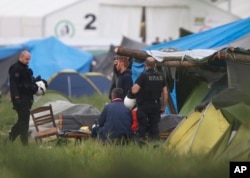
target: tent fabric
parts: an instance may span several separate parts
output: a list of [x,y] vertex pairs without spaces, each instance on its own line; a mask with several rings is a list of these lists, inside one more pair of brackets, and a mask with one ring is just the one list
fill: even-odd
[[[93,60],[95,61],[93,66],[92,67],[92,72],[97,72],[102,73],[107,76],[111,79],[113,74],[113,59],[116,54],[114,53],[115,46],[111,45],[110,46],[109,51],[106,53],[98,56]],[[137,41],[124,36],[123,36],[120,46],[128,47],[131,48],[136,49],[140,49],[144,48],[148,46],[147,44],[140,42]]]
[[179,113],[179,114],[183,115],[187,115],[192,112],[193,112],[193,110],[202,100],[206,95],[207,94],[209,89],[208,88],[206,83],[204,82],[200,82],[193,90],[191,94],[188,97],[184,105],[181,109]]
[[41,106],[49,102],[60,100],[62,101],[66,101],[70,102],[70,99],[66,96],[59,92],[52,90],[46,90],[45,94],[41,96],[38,96],[34,95],[34,102],[32,106],[32,110],[33,109],[37,107]]
[[90,105],[86,104],[76,104],[72,103],[68,97],[64,95],[59,92],[51,90],[47,90],[44,96],[38,97],[34,99],[34,105],[33,103],[32,109],[37,108],[37,107],[51,104],[53,109],[54,114],[57,118],[58,114],[97,114],[101,113],[94,107]]
[[[193,34],[174,40],[156,45],[149,46],[142,49],[149,54],[153,53],[149,51],[160,51],[165,49],[172,48],[176,49],[180,51],[185,51],[199,49],[208,49],[212,50],[213,49],[218,50],[229,46],[235,45],[233,46],[239,45],[250,46],[249,41],[250,25],[249,27],[250,22],[250,18],[246,18],[233,22],[211,29],[201,32]],[[132,67],[132,76],[134,81],[140,72],[136,70],[143,71],[138,66],[137,62],[133,62]],[[163,56],[155,55],[160,61]],[[133,68],[133,65],[135,65],[138,67]],[[143,68],[143,65],[140,66]]]
[[139,49],[146,48],[148,45],[145,43],[134,40],[129,38],[125,36],[123,36],[122,41],[120,45],[121,46],[128,47],[134,49]]
[[[230,45],[235,47],[227,57],[222,58],[211,55],[205,56],[200,59],[195,58],[190,55],[186,58],[187,54],[179,57],[194,62],[199,60],[199,62],[203,61],[202,65],[195,67],[182,69],[185,73],[193,76],[201,81],[206,83],[208,87],[199,85],[203,90],[197,91],[197,87],[185,101],[185,105],[181,109],[181,113],[188,114],[187,119],[183,119],[172,132],[166,141],[166,148],[178,154],[201,154],[208,155],[216,159],[243,160],[249,160],[250,151],[249,146],[249,137],[250,133],[249,120],[249,110],[250,100],[249,93],[250,85],[247,76],[249,76],[249,49],[249,35],[250,29],[249,22],[249,18],[242,20],[196,34],[190,35],[168,43],[165,47],[177,48],[182,51],[200,49],[213,49],[220,53],[220,50],[229,51]],[[205,106],[199,112],[195,110],[195,106],[199,102]],[[163,44],[152,46],[149,51],[156,46],[157,48],[152,50],[163,50]],[[176,82],[180,81],[180,78],[176,77]],[[204,101],[209,101],[209,104],[204,104]],[[185,88],[185,85],[178,86]],[[211,36],[207,38],[203,35]],[[191,82],[191,80],[186,79],[186,81]],[[239,53],[241,55],[238,59]],[[163,59],[165,57],[159,56]]]
[[215,48],[213,49],[220,49],[228,47],[239,47],[247,49],[250,49],[250,34],[246,34],[248,35],[244,35],[244,36],[239,38],[239,39],[233,41],[225,45]]
[[17,61],[17,59],[20,54],[20,52],[14,51],[18,53],[16,53],[8,57],[7,57],[0,59],[0,77],[1,75],[0,80],[0,92],[1,90],[2,94],[6,94],[9,90],[9,83],[8,81],[9,75],[8,71],[10,66]]
[[[246,76],[249,76],[249,71],[250,63],[248,60],[250,55],[248,50],[239,48],[229,49],[232,53],[223,59],[217,58],[213,58],[213,62],[219,61],[223,60],[226,64],[223,68],[226,68],[227,74],[211,85],[205,98],[209,98],[208,95],[213,89],[218,90],[213,93],[209,100],[210,104],[206,105],[200,112],[192,111],[185,121],[180,123],[172,133],[166,142],[167,149],[174,150],[181,154],[191,153],[208,155],[216,159],[220,159],[249,160],[250,149],[249,148],[249,136],[250,132],[249,111],[250,100],[249,93],[250,85]],[[190,106],[192,104],[194,99],[199,99],[198,92],[201,91],[194,90],[184,105]],[[219,64],[218,68],[222,67]]]
[[57,91],[62,93],[70,98],[73,97],[80,98],[80,97],[92,95],[97,94],[103,94],[108,93],[111,83],[111,81],[103,75],[99,73],[93,73],[89,72],[84,74],[80,74],[80,73],[73,70],[62,70],[49,79],[48,84],[48,89]]
[[250,105],[250,93],[249,95],[250,85],[247,77],[243,77],[245,76],[249,76],[250,72],[250,67],[249,63],[242,63],[235,61],[228,59],[230,60],[226,60],[227,66],[228,87],[228,88],[222,91],[213,99],[213,103],[217,109],[219,109],[233,105],[242,102],[247,103],[245,104]]
[[[199,121],[199,122],[195,131],[193,137],[191,144],[190,151],[193,153],[198,153],[208,154],[220,140],[228,129],[230,129],[230,125],[223,115],[221,111],[222,110],[216,110],[216,108],[211,104],[212,105],[208,105],[206,109],[204,110],[203,115]],[[208,133],[206,132],[210,130],[212,130],[213,131]]]
[[190,143],[193,137],[193,132],[195,131],[197,123],[198,123],[202,113],[198,112],[193,112],[189,114],[186,119],[183,119],[172,132],[165,142],[166,146],[166,149],[170,151],[176,150],[175,153],[182,154],[180,155],[188,153],[190,148]]
[[151,46],[144,48],[144,50],[158,50],[166,48],[176,48],[179,50],[203,49],[209,49],[219,47],[230,43],[231,42],[236,40],[244,36],[249,35],[250,31],[250,18],[247,18],[236,21],[211,29],[201,32],[186,36],[172,41]]
[[[146,51],[148,55],[152,56],[153,57],[159,62],[163,62],[164,58],[169,57],[180,57],[182,62],[184,59],[189,60],[195,63],[204,63],[204,61],[200,61],[203,59],[207,57],[211,56],[218,51],[210,49],[195,49],[193,50],[189,50],[174,52],[165,52],[154,50]],[[205,62],[207,62],[206,60]]]
[[176,127],[176,129],[168,139],[166,145],[168,149],[176,152],[182,154],[192,153],[201,154],[208,154],[213,151],[213,149],[215,146],[229,129],[230,129],[230,125],[224,117],[220,110],[216,110],[214,106],[211,103],[202,113],[196,112],[191,113],[183,122],[182,124]]
[[81,73],[89,72],[91,64],[93,57],[90,53],[65,45],[54,37],[51,37],[44,40],[32,41],[26,43],[27,47],[27,48],[31,48],[31,51],[32,59],[30,63],[30,67],[34,70],[34,75],[41,75],[43,79],[47,79],[57,72],[64,69],[72,69],[77,71]]
[[215,159],[224,159],[238,161],[245,161],[243,160],[249,161],[250,157],[249,158],[250,152],[249,146],[250,138],[250,132],[249,128],[244,125],[240,125],[240,126],[235,135],[231,143],[229,145],[228,142],[228,137],[225,136],[221,142],[219,144],[220,148],[219,146],[218,149],[214,150],[214,153],[210,156],[213,157]]
[[160,122],[158,124],[160,133],[161,132],[169,131],[169,130],[174,128],[187,116],[181,115],[169,114],[167,115],[162,115],[161,118]]
[[31,55],[30,67],[33,71],[35,76],[41,75],[45,80],[49,79],[52,75],[61,70],[66,69],[72,69],[77,71],[81,73],[85,73],[90,71],[91,63],[94,57],[90,53],[68,46],[64,44],[54,37],[51,37],[40,40],[32,40],[20,45],[4,47],[0,49],[0,72],[1,76],[0,83],[0,89],[2,93],[6,94],[8,90],[8,69],[13,63],[17,61],[19,55],[22,50],[26,50],[30,51]]
[[100,36],[105,37],[110,37],[110,35],[113,35],[113,37],[119,37],[123,35],[121,34],[126,34],[132,37],[139,37],[140,27],[139,25],[130,25],[133,24],[140,24],[141,20],[141,14],[142,8],[138,6],[131,6],[127,7],[121,6],[117,6],[106,4],[101,4],[99,13],[100,13],[100,18],[101,24],[105,24],[105,22],[111,22],[109,23],[113,25],[102,25],[98,28],[100,28]]
[[[153,40],[156,36],[156,34],[164,40],[166,40],[171,36],[175,36],[175,37],[179,36],[179,27],[182,26],[188,26],[189,16],[189,9],[188,7],[184,5],[180,5],[180,6],[176,5],[175,8],[171,7],[172,6],[166,7],[147,7],[146,12],[146,17],[145,17],[147,22],[146,25],[147,41]],[[157,18],[157,26],[159,27],[156,27],[156,23],[155,22]],[[168,19],[176,19],[174,20],[166,20]],[[162,2],[162,5],[166,4]],[[164,16],[168,18],[164,18],[164,17]],[[163,17],[161,18],[158,17]]]
[[100,55],[96,56],[93,63],[91,72],[99,72],[103,74],[109,78],[111,79],[113,74],[113,59],[115,55],[114,48],[115,50],[115,46],[111,45],[110,44],[109,50],[108,52]]
[[108,93],[111,85],[111,80],[107,78],[107,77],[100,73],[96,72],[90,72],[82,74],[87,77],[98,89],[102,94]]
[[[221,110],[224,115],[226,115],[228,120],[232,122],[237,121],[239,121],[241,124],[250,129],[250,127],[249,118],[245,116],[250,116],[250,106],[244,103],[245,102],[241,102],[234,105],[227,107],[222,108]],[[231,119],[228,119],[229,118]]]
[[20,45],[15,45],[17,46],[12,46],[4,47],[0,48],[0,61],[2,61],[6,60],[6,58],[12,55],[17,53],[19,54],[22,50],[23,48],[24,50],[24,46]]
[[[206,69],[213,68],[211,60],[209,65],[206,64],[209,59],[213,56],[213,50],[220,50],[233,44],[236,45],[244,44],[244,46],[250,45],[248,41],[250,30],[250,18],[240,20],[230,23],[208,30],[198,33],[186,36],[175,40],[160,44],[147,47],[142,49],[143,50],[157,58],[161,62],[166,56],[170,56],[176,54],[176,52],[162,52],[171,48],[179,50],[180,59],[184,60],[188,60],[192,62],[199,64],[204,62],[205,65],[201,67],[196,67],[187,69],[181,68],[183,69],[177,68],[176,73],[178,75],[180,74],[178,73],[185,74],[175,78],[176,83],[176,93],[177,100],[185,100],[187,98],[183,97],[180,99],[179,96],[180,88],[187,87],[182,82],[189,81],[194,81],[191,79],[185,78],[185,81],[181,79],[189,73],[199,74],[195,77],[200,79],[206,77],[205,82],[212,82],[219,79],[225,75],[225,71],[219,72],[219,68],[217,68],[217,72],[211,72]],[[132,77],[134,81],[144,69],[143,63],[133,62],[132,67]],[[203,54],[200,56],[186,55],[188,51],[193,51],[193,50],[197,52],[198,50],[211,51],[207,54]],[[217,60],[216,62],[221,65],[221,67],[225,69],[225,61],[221,61]],[[186,95],[189,95],[193,88],[191,87],[185,91]],[[177,102],[178,109],[181,109],[182,105]],[[156,54],[153,53],[157,50]],[[202,58],[206,56],[208,58]],[[175,98],[172,99],[175,100]]]

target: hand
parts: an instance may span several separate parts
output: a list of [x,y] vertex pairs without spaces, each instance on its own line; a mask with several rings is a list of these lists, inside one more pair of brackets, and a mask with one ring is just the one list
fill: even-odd
[[129,89],[127,96],[127,97],[131,99],[135,99],[136,97],[135,93],[134,95]]
[[165,112],[165,108],[161,108],[160,111],[161,114],[164,114]]

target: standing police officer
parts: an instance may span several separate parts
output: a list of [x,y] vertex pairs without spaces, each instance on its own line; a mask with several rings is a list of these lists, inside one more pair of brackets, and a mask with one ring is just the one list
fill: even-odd
[[[12,65],[9,69],[10,83],[10,88],[11,100],[13,104],[13,109],[16,110],[18,116],[18,120],[12,128],[9,134],[9,140],[14,141],[20,134],[20,138],[23,145],[27,145],[28,143],[28,132],[29,126],[30,110],[32,106],[33,102],[33,94],[37,93],[38,87],[35,82],[36,82],[35,78],[33,76],[33,71],[28,67],[29,61],[30,63],[31,56],[29,52],[25,50],[26,51],[22,51],[17,62]],[[44,79],[45,84],[47,85],[46,81]]]
[[[148,130],[149,139],[155,140],[159,139],[159,132],[158,123],[161,118],[161,114],[165,109],[167,102],[168,94],[166,85],[164,77],[159,72],[155,70],[156,62],[153,57],[148,57],[145,62],[146,71],[141,74],[137,79],[132,87],[131,92],[134,96],[136,93],[136,100],[138,109],[137,112],[138,123],[139,125],[136,136],[144,140]],[[163,103],[162,105],[160,99],[162,95],[163,99]]]

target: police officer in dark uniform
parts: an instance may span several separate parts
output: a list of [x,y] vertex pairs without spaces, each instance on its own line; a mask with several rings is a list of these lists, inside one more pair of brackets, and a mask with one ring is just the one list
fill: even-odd
[[[22,51],[17,62],[12,65],[9,69],[10,84],[10,88],[11,100],[13,104],[13,109],[16,110],[18,117],[17,121],[11,129],[11,130],[9,134],[9,140],[14,141],[20,134],[20,138],[23,145],[27,145],[28,143],[28,132],[29,126],[30,110],[32,106],[33,102],[33,94],[37,93],[38,87],[36,84],[36,80],[33,76],[33,71],[28,67],[29,61],[30,63],[31,56],[29,52],[25,50],[26,51]],[[45,80],[43,81],[47,84]]]
[[[161,114],[165,109],[167,103],[167,99],[168,95],[165,80],[162,74],[155,70],[156,62],[153,57],[148,57],[145,62],[146,71],[141,74],[137,79],[131,90],[131,94],[134,95],[136,94],[137,112],[138,123],[139,125],[138,130],[136,136],[144,140],[146,137],[146,132],[148,132],[149,139],[155,140],[159,138],[159,132],[158,123],[161,118]],[[161,104],[160,99],[162,95],[163,99]]]

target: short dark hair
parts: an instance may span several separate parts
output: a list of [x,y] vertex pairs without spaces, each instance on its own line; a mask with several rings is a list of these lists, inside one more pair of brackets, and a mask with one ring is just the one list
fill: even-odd
[[121,88],[113,88],[111,92],[111,96],[112,94],[114,98],[123,98],[123,89]]

